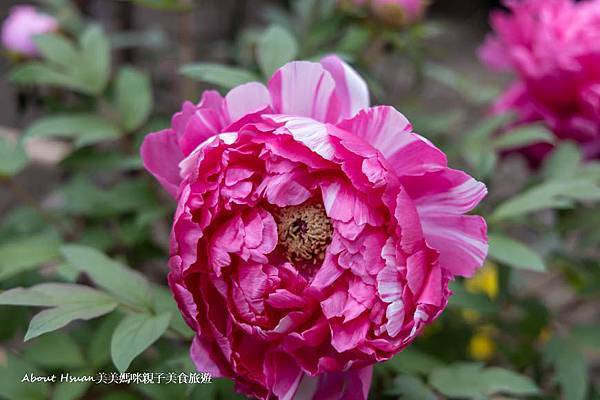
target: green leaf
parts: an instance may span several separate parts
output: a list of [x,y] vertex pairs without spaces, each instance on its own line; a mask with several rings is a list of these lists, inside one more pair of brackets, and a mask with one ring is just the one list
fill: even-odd
[[436,369],[431,373],[429,381],[430,385],[447,397],[454,398],[462,398],[477,399],[484,398],[485,392],[485,387],[479,378],[482,365],[474,363],[457,363],[449,366]]
[[110,346],[112,335],[119,321],[119,317],[117,313],[113,313],[103,318],[94,333],[90,341],[86,352],[91,365],[98,368],[104,366],[110,359]]
[[545,176],[550,179],[559,178],[566,178],[571,176],[575,176],[578,169],[582,161],[583,157],[577,145],[572,142],[566,141],[560,144],[552,153],[550,157],[545,162],[543,167]]
[[445,396],[453,398],[485,399],[492,395],[501,393],[513,395],[534,395],[539,393],[539,388],[527,377],[505,369],[496,367],[483,369],[481,364],[477,363],[457,363],[445,367],[439,368],[433,371],[430,377],[430,384]]
[[34,40],[38,49],[45,59],[68,70],[72,70],[80,66],[78,50],[73,44],[73,43],[63,36],[58,34],[47,34],[36,36]]
[[424,374],[428,374],[435,368],[442,366],[442,362],[430,355],[413,348],[407,348],[385,363],[384,365],[390,367],[398,373],[417,374],[417,373]]
[[492,367],[484,370],[480,378],[486,386],[486,393],[489,394],[503,393],[522,396],[534,395],[539,394],[539,389],[535,383],[529,378],[525,376],[503,368],[496,367]]
[[553,180],[534,187],[500,204],[491,216],[489,220],[496,221],[521,216],[528,213],[545,209],[560,208],[572,208],[577,201],[595,201],[600,199],[600,183],[598,179],[594,177],[578,177],[561,180]]
[[0,281],[4,280],[20,273],[34,269],[42,265],[58,258],[59,252],[60,241],[54,234],[41,234],[35,236],[23,237],[10,242],[0,245]]
[[18,85],[42,85],[59,86],[81,92],[85,94],[93,94],[93,90],[90,86],[87,81],[82,81],[79,77],[73,76],[66,72],[57,69],[53,66],[39,62],[30,62],[18,66],[11,71],[9,78],[12,82]]
[[555,367],[555,381],[559,384],[562,394],[562,398],[572,400],[584,400],[587,396],[589,374],[587,366],[583,355],[576,345],[569,340],[561,339],[555,336],[548,343],[544,350],[544,360]]
[[467,291],[461,283],[455,281],[450,283],[450,288],[454,294],[450,297],[449,304],[450,307],[464,308],[478,312],[482,314],[492,314],[498,311],[497,305],[490,300],[489,297],[481,293],[472,293]]
[[83,272],[87,273],[92,280],[99,286],[103,288],[120,300],[130,305],[144,309],[151,309],[153,303],[152,302],[150,286],[146,278],[138,272],[124,265],[109,258],[98,250],[88,247],[77,245],[67,245],[60,248],[61,252],[67,261],[73,266]]
[[150,187],[145,180],[132,180],[124,181],[111,188],[99,188],[84,178],[78,176],[61,189],[61,194],[66,200],[62,210],[70,214],[100,217],[112,216],[130,212],[139,212],[153,209],[160,208],[157,204]]
[[115,105],[119,113],[122,126],[128,131],[132,131],[140,127],[147,119],[152,106],[152,96],[150,82],[146,75],[132,68],[121,68],[116,80],[115,97]]
[[118,370],[122,372],[126,371],[133,359],[140,354],[162,336],[168,327],[171,316],[171,313],[165,313],[154,316],[147,314],[128,314],[119,324],[115,330],[111,342],[111,355],[114,363]]
[[45,283],[28,288],[14,288],[0,293],[0,305],[11,305],[53,307],[37,314],[31,321],[24,340],[28,340],[40,335],[60,328],[77,319],[89,320],[105,314],[115,309],[118,304],[113,298],[102,292],[83,285],[60,283]]
[[113,299],[105,293],[85,285],[65,283],[43,283],[27,288],[18,287],[10,289],[0,293],[0,304],[7,305],[40,306],[48,306],[48,307],[88,303],[104,302]]
[[153,309],[158,313],[170,312],[173,316],[171,319],[171,328],[183,336],[191,339],[193,332],[181,316],[181,314],[171,292],[163,287],[156,286],[153,287],[154,293],[154,299],[155,301]]
[[119,130],[109,121],[97,115],[84,113],[79,114],[69,114],[55,115],[41,118],[28,127],[24,136],[25,139],[37,137],[53,137],[57,136],[75,139],[75,145],[80,146],[87,145],[107,140],[117,139],[120,135]]
[[500,93],[500,88],[484,85],[480,82],[474,82],[466,76],[460,74],[442,65],[431,63],[425,64],[425,74],[429,77],[454,90],[464,97],[467,100],[476,104],[483,104],[488,103],[498,97]]
[[84,302],[66,305],[45,310],[35,315],[32,319],[24,339],[26,341],[48,332],[62,328],[71,322],[78,319],[87,320],[99,317],[113,311],[119,304],[112,299],[108,298],[107,300],[91,303]]
[[214,84],[222,87],[226,89],[230,89],[242,84],[253,81],[259,81],[260,79],[257,75],[250,71],[240,68],[218,64],[208,63],[196,63],[194,64],[189,64],[182,67],[181,66],[180,73],[193,79]]
[[179,0],[133,0],[133,2],[143,6],[162,10],[175,11],[182,11],[187,10],[191,6],[182,4]]
[[24,169],[28,162],[28,158],[22,145],[22,143],[17,141],[13,142],[4,137],[0,137],[0,178],[4,177],[9,178],[19,173],[23,169]]
[[5,398],[11,400],[47,400],[49,397],[50,385],[44,382],[32,383],[27,381],[21,382],[25,375],[33,374],[38,377],[40,372],[35,366],[24,360],[18,359],[12,355],[8,354],[5,361],[0,364],[0,398]]
[[465,135],[463,142],[460,147],[462,155],[465,159],[474,169],[479,177],[487,177],[493,170],[497,161],[497,153],[490,144],[492,141],[492,136],[501,128],[512,121],[515,117],[511,114],[504,114],[487,118],[479,123]]
[[109,42],[106,36],[98,26],[92,26],[85,30],[79,39],[79,46],[76,46],[66,38],[58,34],[41,35],[35,38],[36,43],[46,62],[32,62],[21,65],[14,69],[10,78],[15,83],[24,85],[33,84],[59,86],[77,91],[89,95],[98,95],[102,93],[108,81],[110,72],[110,51]]
[[73,400],[82,399],[86,397],[84,395],[93,382],[63,382],[56,385],[53,393],[52,400]]
[[534,271],[545,271],[546,268],[542,258],[523,244],[508,237],[498,234],[490,234],[488,238],[489,242],[489,256],[497,261],[516,268],[533,270]]
[[80,42],[83,71],[86,81],[92,85],[91,88],[94,94],[98,94],[102,93],[109,79],[111,58],[110,55],[110,44],[108,38],[100,27],[95,24],[86,29],[80,38]]
[[400,375],[394,379],[391,389],[385,393],[394,396],[399,396],[399,399],[404,400],[437,400],[437,397],[418,377],[410,375]]
[[32,340],[29,346],[24,349],[23,357],[28,360],[41,367],[50,368],[77,368],[85,365],[85,361],[81,350],[76,342],[69,335],[62,333],[51,333]]
[[531,124],[517,127],[507,132],[503,133],[495,139],[493,140],[492,145],[496,151],[500,151],[523,147],[538,143],[553,143],[554,139],[554,135],[544,126],[540,124]]
[[570,336],[573,340],[573,342],[577,343],[579,347],[588,347],[596,349],[600,349],[600,323],[594,324],[588,324],[578,325],[574,327],[571,332]]
[[350,25],[346,30],[343,36],[339,41],[339,43],[337,46],[336,53],[354,54],[358,54],[361,50],[365,48],[369,42],[371,37],[371,32],[367,27],[356,25]]
[[259,39],[257,49],[257,60],[264,77],[268,80],[276,70],[296,57],[298,52],[298,45],[293,35],[287,30],[277,25],[273,25],[267,29]]

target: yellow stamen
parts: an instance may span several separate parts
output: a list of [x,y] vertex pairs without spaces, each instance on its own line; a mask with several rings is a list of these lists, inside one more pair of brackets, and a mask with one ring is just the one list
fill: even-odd
[[279,209],[275,214],[277,222],[279,244],[282,248],[289,261],[293,263],[303,263],[316,264],[323,261],[327,248],[331,241],[333,230],[332,224],[326,214],[322,204],[307,203],[297,206],[290,206]]

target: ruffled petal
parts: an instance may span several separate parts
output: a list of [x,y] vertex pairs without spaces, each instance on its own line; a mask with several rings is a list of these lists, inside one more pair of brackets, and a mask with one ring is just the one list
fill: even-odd
[[275,134],[291,134],[295,140],[304,144],[310,149],[324,158],[328,160],[332,160],[334,153],[334,149],[331,143],[328,131],[326,125],[310,118],[290,116],[280,115],[268,115],[263,118],[277,124],[282,125],[282,127],[274,131]]
[[447,165],[446,156],[430,142],[419,135],[412,132],[412,126],[404,116],[392,107],[386,106],[379,106],[360,111],[355,117],[341,122],[337,126],[360,137],[382,153],[398,176],[422,173],[427,170],[438,169]]
[[475,271],[482,265],[487,255],[488,248],[487,233],[487,226],[485,220],[479,216],[470,216],[446,214],[422,216],[422,220],[424,232],[427,243],[440,252],[439,261],[441,266],[455,275],[470,277],[474,275]]
[[181,180],[179,168],[179,163],[183,160],[184,156],[179,147],[176,134],[170,129],[148,134],[141,147],[141,156],[145,167],[161,184],[171,196],[177,197],[178,188]]
[[431,246],[440,253],[440,265],[455,275],[466,276],[472,276],[476,269],[482,265],[487,253],[487,231],[485,222],[482,217],[461,215],[475,208],[487,193],[485,185],[461,171],[445,169],[434,172],[430,172],[418,177],[405,177],[401,180],[417,208],[426,241]]
[[486,196],[487,192],[486,186],[482,183],[474,179],[467,174],[461,171],[450,169],[445,169],[428,173],[422,176],[401,178],[401,182],[408,192],[422,217],[433,214],[463,214],[468,212],[477,206],[482,199]]

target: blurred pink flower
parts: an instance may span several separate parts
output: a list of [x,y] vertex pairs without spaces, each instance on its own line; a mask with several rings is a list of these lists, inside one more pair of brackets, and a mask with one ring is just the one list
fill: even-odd
[[59,28],[58,22],[52,17],[46,14],[42,13],[36,8],[32,6],[22,5],[24,6],[16,6],[12,8],[8,17],[4,22],[2,29],[2,43],[5,48],[19,54],[30,57],[34,57],[38,55],[38,49],[33,39],[37,35],[46,34],[58,30]]
[[[491,69],[499,71],[513,71],[519,78],[497,102],[493,109],[497,112],[517,111],[522,122],[544,121],[559,139],[569,139],[580,143],[583,151],[588,158],[597,158],[600,154],[600,0],[584,1],[576,3],[571,0],[504,0],[511,13],[500,11],[492,13],[491,22],[494,32],[489,35],[479,51],[479,56]],[[538,164],[551,149],[550,145],[540,145],[525,150],[534,164]]]
[[277,71],[266,86],[256,82],[239,85],[223,97],[214,91],[205,91],[199,104],[185,103],[182,110],[173,117],[171,128],[147,136],[140,151],[146,167],[178,202],[172,230],[169,283],[184,318],[196,333],[190,354],[199,370],[234,379],[242,393],[262,399],[366,399],[370,384],[372,363],[387,360],[407,346],[446,306],[450,293],[447,283],[455,276],[471,276],[484,260],[487,252],[486,224],[482,217],[463,215],[474,208],[486,194],[486,187],[461,171],[448,168],[446,156],[430,142],[414,132],[406,118],[390,106],[369,107],[367,86],[356,72],[334,55],[317,62],[291,62]]

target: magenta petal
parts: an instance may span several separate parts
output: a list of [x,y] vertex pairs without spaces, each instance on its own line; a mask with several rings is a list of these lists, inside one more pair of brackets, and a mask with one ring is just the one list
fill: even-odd
[[330,373],[326,373],[313,377],[305,375],[302,379],[293,400],[367,400],[372,378],[372,366],[368,366],[360,369],[354,369],[344,372]]
[[365,340],[369,327],[369,322],[367,317],[363,316],[344,323],[343,323],[341,319],[334,319],[330,321],[332,335],[331,344],[338,352],[343,352],[352,349]]
[[231,123],[236,121],[249,114],[251,114],[263,109],[271,105],[271,98],[268,90],[263,84],[256,82],[250,82],[236,87],[228,92],[225,98],[225,107]]
[[222,372],[215,362],[212,360],[210,352],[208,351],[201,338],[198,335],[194,336],[190,350],[190,354],[191,358],[195,365],[198,371],[210,373],[213,377],[219,377],[223,376]]
[[172,130],[168,129],[147,135],[141,147],[141,156],[145,167],[161,184],[173,197],[177,197],[178,188],[181,180],[179,173],[179,163],[183,158],[183,154],[179,147],[175,133]]
[[341,122],[337,126],[342,129],[359,136],[373,147],[381,152],[398,175],[414,174],[429,170],[447,166],[446,156],[426,139],[412,132],[412,126],[404,116],[392,107],[386,106],[379,106],[360,111],[355,117]]
[[487,228],[484,218],[477,216],[453,215],[449,214],[423,217],[423,227],[427,242],[440,253],[439,260],[441,266],[455,275],[470,277],[474,275],[476,269],[482,265],[487,255],[488,248],[487,237]]
[[318,63],[302,61],[288,63],[277,71],[276,71],[268,84],[272,99],[274,109],[277,113],[291,115],[307,117],[323,122],[336,122],[339,115],[339,108],[338,101],[335,95],[336,84],[331,75]]
[[276,352],[267,356],[264,367],[268,385],[279,400],[294,400],[297,389],[301,379],[304,375],[294,360],[284,353],[280,352]]
[[347,64],[338,57],[334,55],[330,55],[320,60],[321,65],[330,73],[334,80],[336,86],[335,91],[340,103],[340,118],[348,118],[352,116],[362,109],[369,107],[369,94],[367,86],[363,79]]
[[421,215],[444,214],[463,214],[470,211],[477,206],[487,193],[486,187],[483,183],[479,182],[463,172],[446,168],[442,170],[431,172],[419,177],[406,177],[401,179],[402,183],[409,193]]

